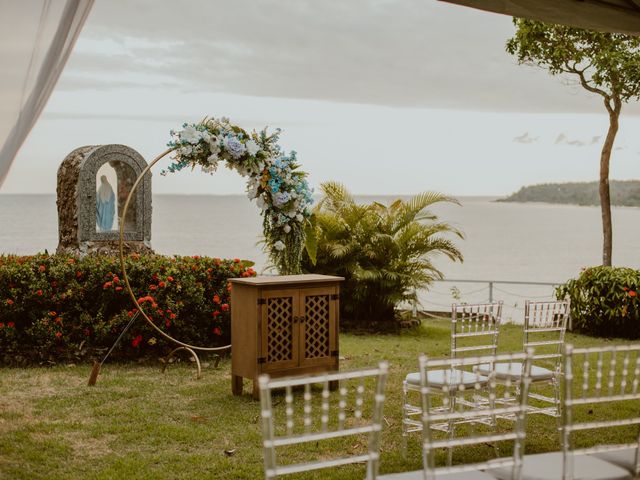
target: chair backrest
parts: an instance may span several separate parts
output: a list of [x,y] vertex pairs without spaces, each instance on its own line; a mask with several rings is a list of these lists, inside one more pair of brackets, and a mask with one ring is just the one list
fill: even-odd
[[497,351],[498,334],[502,316],[503,301],[480,304],[453,304],[451,318],[451,353],[452,357],[464,356],[472,351],[474,355],[495,355]]
[[555,361],[556,370],[560,370],[565,335],[570,313],[570,303],[568,299],[560,301],[525,301],[524,327],[523,338],[523,351],[530,347],[535,349],[534,360],[544,359]]
[[[631,449],[635,449],[635,472],[640,474],[640,459],[639,455],[640,431],[640,344],[584,348],[575,348],[570,344],[566,344],[564,351],[564,389],[562,415],[562,440],[564,463],[563,479],[573,479],[573,468],[574,454],[586,454]],[[619,444],[620,436],[616,435],[616,444],[605,444],[602,429],[633,428],[634,441]],[[575,448],[575,433],[599,429],[598,446],[586,448]],[[603,405],[604,421],[593,415],[598,405]],[[576,409],[581,406],[589,411],[586,415],[582,415],[578,422]]]
[[[270,479],[283,475],[361,462],[367,462],[367,479],[376,479],[379,461],[379,443],[388,366],[387,362],[381,362],[377,368],[277,379],[272,379],[267,375],[259,376],[259,384],[261,397],[265,478]],[[279,464],[275,448],[345,437],[368,435],[368,453],[343,456],[311,462]],[[285,388],[283,421],[277,422],[272,397],[273,390]],[[293,387],[302,387],[303,406],[296,416]],[[338,392],[330,394],[330,384],[339,382]],[[320,405],[316,402],[314,409],[313,395],[314,391],[320,395]],[[333,406],[336,414],[330,414]],[[370,399],[372,405],[365,405]],[[298,417],[297,424],[294,417]]]
[[[420,369],[423,418],[423,456],[425,480],[434,480],[437,474],[458,473],[490,468],[512,467],[512,479],[516,480],[520,479],[524,450],[528,390],[531,382],[531,364],[533,357],[533,351],[476,357],[438,359],[429,359],[423,354],[420,358]],[[513,441],[513,456],[478,463],[441,467],[436,467],[436,450],[442,448],[452,448],[509,441]],[[482,433],[473,428],[466,436],[461,429],[457,429],[455,437],[448,435],[441,439],[434,439],[439,423],[471,423],[491,419],[493,425],[498,417],[516,418],[511,424],[511,431],[499,434],[493,427]],[[522,362],[522,372],[518,381],[519,397],[513,403],[512,390],[509,378],[506,386],[502,389],[505,401],[500,401],[496,390],[497,384],[494,366],[501,362]],[[462,370],[476,376],[474,386],[470,385],[470,378],[452,374],[444,390],[440,384],[431,388],[429,371],[453,371]],[[466,392],[472,394],[484,388],[490,403],[466,403],[463,409],[452,408],[451,399]],[[479,375],[478,366],[490,364],[490,374]],[[442,405],[435,405],[436,397],[441,397]]]

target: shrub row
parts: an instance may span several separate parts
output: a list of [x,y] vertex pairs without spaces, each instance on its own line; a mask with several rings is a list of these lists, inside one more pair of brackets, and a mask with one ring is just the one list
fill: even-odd
[[[79,257],[41,254],[34,256],[0,256],[0,364],[50,363],[76,361],[103,354],[114,342],[136,311],[121,276],[119,259],[102,255]],[[126,259],[128,277],[139,303],[156,324],[174,338],[198,346],[218,346],[230,343],[229,277],[255,276],[251,262],[203,257],[173,257],[133,254]],[[140,315],[109,358],[123,359],[165,353],[172,345],[155,332]]]
[[572,279],[557,289],[557,298],[569,297],[571,301],[571,315],[574,330],[588,334],[606,337],[616,337],[634,339],[640,338],[640,271],[635,269],[598,266],[584,269],[577,279]]

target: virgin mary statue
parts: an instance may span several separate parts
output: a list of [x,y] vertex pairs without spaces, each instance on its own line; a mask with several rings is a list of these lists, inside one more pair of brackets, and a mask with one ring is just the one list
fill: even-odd
[[106,176],[102,175],[100,178],[101,184],[97,191],[96,200],[96,223],[99,230],[104,231],[112,230],[115,213],[115,194]]

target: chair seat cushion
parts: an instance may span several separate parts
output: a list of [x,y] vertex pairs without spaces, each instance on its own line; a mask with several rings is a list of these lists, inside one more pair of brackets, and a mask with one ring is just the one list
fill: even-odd
[[[470,471],[472,472],[454,473],[436,473],[435,480],[494,480],[496,478],[484,472],[478,471]],[[424,480],[424,474],[423,470],[389,474],[383,475],[378,475],[376,479],[385,480]]]
[[636,456],[637,448],[628,448],[628,449],[606,452],[592,454],[596,457],[623,468],[632,473],[635,473],[636,463]]
[[[495,364],[495,374],[497,379],[509,379],[512,381],[516,381],[520,379],[523,366],[521,362],[501,362]],[[531,377],[534,382],[551,379],[554,375],[553,371],[545,368],[532,365],[531,370]],[[478,367],[480,373],[484,375],[489,375],[492,371],[490,364],[483,364]]]
[[[627,470],[595,457],[586,455],[575,455],[574,460],[574,480],[632,480],[632,476]],[[563,457],[561,452],[525,455],[522,471],[522,480],[558,480],[562,479]],[[486,471],[500,480],[511,480],[512,468],[495,468]]]
[[[483,376],[474,374],[475,373],[459,370],[442,369],[444,370],[432,370],[428,371],[428,381],[431,386],[448,385],[464,385],[465,388],[474,386],[477,380],[481,385],[486,384],[487,378]],[[420,386],[420,372],[415,372],[407,375],[405,381],[409,384],[417,386]]]

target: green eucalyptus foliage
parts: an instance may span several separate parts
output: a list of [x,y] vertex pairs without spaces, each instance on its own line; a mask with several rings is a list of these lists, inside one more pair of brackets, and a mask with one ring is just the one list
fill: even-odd
[[572,279],[557,289],[556,294],[559,299],[569,297],[571,301],[571,317],[574,330],[593,335],[634,339],[640,338],[640,270],[599,266],[584,269],[578,278]]
[[440,202],[458,203],[455,199],[436,193],[428,192],[417,195],[407,200],[396,200],[388,206],[376,202],[369,204],[358,204],[342,184],[327,181],[320,187],[324,195],[315,209],[312,223],[314,231],[306,236],[313,242],[303,255],[303,269],[308,272],[336,275],[346,277],[341,289],[341,321],[343,325],[353,325],[359,328],[386,328],[395,326],[396,307],[403,302],[417,300],[415,290],[427,288],[433,280],[443,278],[442,273],[433,265],[433,258],[438,255],[444,255],[453,261],[462,261],[462,254],[450,239],[451,235],[463,238],[463,234],[448,224],[440,220],[426,208]]

